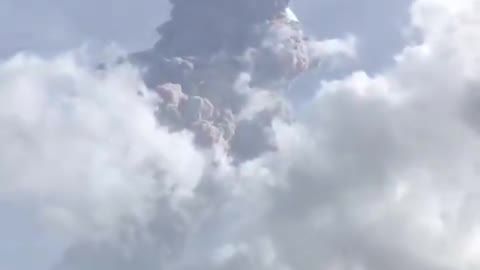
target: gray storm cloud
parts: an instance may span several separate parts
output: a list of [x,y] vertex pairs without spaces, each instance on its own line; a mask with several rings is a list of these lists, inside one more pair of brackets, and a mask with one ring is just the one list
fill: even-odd
[[246,270],[306,270],[315,269],[338,270],[477,270],[480,266],[480,235],[478,165],[480,161],[479,90],[480,1],[417,0],[411,5],[409,29],[419,35],[394,56],[395,64],[375,75],[357,70],[343,78],[319,82],[318,92],[293,115],[284,91],[295,91],[290,80],[329,59],[354,55],[354,39],[315,41],[305,37],[300,24],[287,9],[288,1],[173,1],[171,20],[157,29],[162,36],[152,49],[130,54],[125,63],[96,70],[85,63],[80,53],[70,53],[49,60],[22,54],[0,64],[0,201],[28,208],[45,224],[37,233],[63,236],[67,247],[49,270],[160,270]]

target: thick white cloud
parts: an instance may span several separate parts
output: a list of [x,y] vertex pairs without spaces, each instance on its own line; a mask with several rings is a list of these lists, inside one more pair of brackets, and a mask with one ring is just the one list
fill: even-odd
[[65,236],[69,239],[113,236],[122,220],[134,219],[141,224],[147,222],[151,214],[149,205],[166,194],[175,200],[188,196],[200,179],[205,161],[192,145],[188,134],[169,134],[166,129],[157,126],[154,114],[154,108],[145,97],[141,97],[137,94],[146,90],[133,68],[127,66],[117,68],[107,74],[92,70],[85,63],[81,52],[73,52],[50,59],[44,59],[28,55],[18,55],[0,65],[0,183],[0,204],[30,209],[31,214],[44,221],[46,231],[36,233],[44,234],[48,231]]
[[[225,215],[222,219],[235,221],[230,230],[230,234],[220,239],[214,261],[219,269],[350,269],[477,269],[480,265],[479,255],[480,245],[478,236],[480,228],[478,171],[480,143],[478,131],[478,71],[479,65],[476,46],[480,33],[477,17],[479,1],[462,1],[455,4],[448,1],[427,1],[419,0],[411,7],[412,25],[422,38],[422,42],[409,44],[396,58],[396,63],[386,71],[372,76],[360,71],[342,80],[323,82],[316,97],[307,107],[294,125],[277,124],[276,134],[280,147],[279,152],[260,159],[244,167],[236,169],[245,186],[246,202],[237,206],[237,216]],[[215,239],[218,231],[207,230],[203,232]],[[254,212],[250,203],[260,210]],[[257,189],[263,182],[267,187]],[[210,265],[204,269],[216,268]]]
[[[107,229],[118,226],[123,237],[104,241],[81,237],[66,254],[60,269],[238,269],[280,269],[377,270],[386,269],[471,270],[480,268],[480,235],[478,167],[480,160],[479,80],[480,56],[477,49],[480,41],[480,1],[417,0],[411,7],[412,28],[421,39],[408,45],[396,56],[394,64],[384,71],[372,75],[360,70],[343,79],[322,82],[316,96],[300,113],[295,124],[276,123],[274,130],[280,150],[243,165],[234,166],[221,159],[214,170],[204,164],[208,158],[195,151],[182,134],[168,134],[154,126],[150,108],[131,90],[143,88],[133,75],[122,68],[100,78],[62,58],[52,61],[20,57],[3,64],[0,70],[0,124],[2,148],[0,174],[13,176],[9,178],[0,177],[6,200],[25,203],[34,200],[32,206],[63,221],[66,212],[72,222],[90,232],[99,226]],[[185,184],[185,191],[197,187],[190,196],[155,198],[154,186],[164,182]],[[153,222],[147,226],[129,227],[130,222],[117,218],[132,214],[137,221],[149,216]],[[151,177],[158,168],[166,177]],[[126,156],[124,149],[135,149]]]
[[360,71],[343,80],[324,82],[317,96],[308,107],[297,126],[279,129],[278,135],[285,149],[271,160],[275,165],[286,169],[279,175],[273,175],[285,185],[273,194],[273,210],[266,219],[267,229],[281,257],[294,269],[476,269],[480,266],[478,234],[480,227],[478,194],[480,187],[477,183],[480,140],[478,132],[478,54],[477,49],[480,36],[478,14],[480,5],[479,1],[429,1],[419,0],[412,7],[413,25],[423,38],[422,42],[408,46],[397,57],[396,64],[384,72],[370,76]]

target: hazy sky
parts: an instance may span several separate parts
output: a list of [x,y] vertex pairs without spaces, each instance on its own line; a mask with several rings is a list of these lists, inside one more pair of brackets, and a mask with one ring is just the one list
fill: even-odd
[[[101,46],[114,43],[128,50],[140,50],[151,46],[156,39],[155,27],[168,18],[169,6],[166,0],[0,0],[0,270],[49,270],[60,257],[75,270],[105,270],[102,263],[117,264],[115,253],[101,247],[103,236],[123,225],[124,214],[142,226],[155,209],[154,219],[169,220],[152,229],[152,235],[135,235],[147,245],[132,250],[156,265],[159,254],[148,254],[152,250],[157,251],[178,270],[203,269],[226,270],[313,270],[475,270],[480,268],[480,187],[478,183],[480,158],[480,86],[480,39],[480,0],[292,0],[292,8],[309,33],[321,39],[342,37],[352,33],[358,40],[358,57],[339,74],[313,73],[306,84],[297,87],[293,95],[310,94],[295,124],[275,123],[272,134],[279,147],[278,151],[241,166],[215,159],[194,147],[184,133],[169,133],[156,125],[151,109],[136,92],[144,85],[131,70],[114,70],[102,77],[77,63],[75,54],[62,55],[57,58],[12,57],[21,51],[50,57],[86,44]],[[98,261],[92,260],[93,269],[75,269],[75,258],[96,258],[95,253],[101,254]],[[151,200],[159,185],[165,189],[165,201],[182,202],[174,207]],[[62,254],[68,242],[79,239],[78,254]],[[84,239],[100,239],[98,251],[82,247]],[[114,239],[113,250],[123,252],[123,239]],[[184,240],[179,258],[169,254],[179,248],[175,239]],[[172,187],[182,191],[178,198]],[[414,28],[416,37],[406,34]]]
[[[156,39],[155,27],[168,18],[169,5],[167,0],[139,0],[134,2],[126,0],[111,1],[103,0],[45,0],[41,1],[29,0],[0,0],[0,39],[4,42],[0,43],[0,57],[5,57],[21,50],[25,50],[48,54],[75,47],[87,42],[98,44],[114,42],[127,49],[142,49],[150,46]],[[374,69],[385,64],[391,57],[391,53],[399,49],[403,43],[402,28],[408,20],[409,0],[393,0],[389,1],[375,0],[294,0],[291,5],[305,26],[308,32],[319,37],[336,37],[348,33],[352,33],[359,37],[359,54],[362,59],[362,66]]]
[[[113,42],[128,50],[136,50],[150,47],[157,38],[155,27],[168,18],[169,5],[167,0],[15,0],[0,0],[0,58],[8,58],[21,51],[33,52],[43,55],[53,55],[85,44],[106,45]],[[392,53],[402,46],[403,40],[401,33],[407,13],[409,4],[404,0],[294,0],[292,4],[292,8],[305,26],[307,32],[320,38],[338,38],[352,32],[359,39],[359,56],[363,67],[375,70],[391,60]],[[29,211],[0,205],[0,213],[10,218],[0,223],[0,238],[9,245],[0,245],[0,270],[25,270],[34,263],[42,263],[48,264],[48,260],[57,255],[58,246],[50,240],[44,243],[53,243],[46,247],[41,244],[36,245],[31,241],[38,241],[38,236],[32,235],[35,225],[29,217]],[[23,250],[28,256],[29,260],[18,260],[16,250]],[[12,268],[14,263],[17,268]]]
[[169,7],[168,1],[141,0],[132,2],[127,0],[111,1],[103,0],[99,1],[89,0],[84,1],[68,0],[44,0],[40,1],[28,0],[0,0],[0,22],[2,26],[0,30],[0,38],[9,42],[3,42],[0,46],[0,55],[4,56],[12,54],[20,50],[36,51],[42,53],[52,53],[76,47],[85,42],[99,42],[103,43],[116,42],[127,48],[140,48],[145,47],[155,40],[155,27],[168,17]]

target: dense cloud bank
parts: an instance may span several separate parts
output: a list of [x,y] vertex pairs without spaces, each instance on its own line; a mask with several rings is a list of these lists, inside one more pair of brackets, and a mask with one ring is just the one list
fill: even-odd
[[[333,269],[345,270],[420,269],[437,270],[478,269],[480,262],[479,176],[480,124],[478,117],[480,55],[477,49],[480,44],[479,0],[417,0],[411,7],[411,30],[416,31],[422,40],[410,44],[395,56],[396,63],[381,73],[370,75],[360,70],[344,78],[320,83],[318,92],[293,120],[270,102],[287,103],[278,85],[267,83],[257,86],[251,80],[258,73],[251,69],[214,74],[235,74],[233,80],[220,83],[232,88],[207,88],[220,94],[238,93],[247,100],[235,109],[204,94],[193,95],[181,79],[174,82],[144,83],[149,73],[138,73],[128,64],[105,70],[94,70],[84,65],[78,55],[63,55],[51,61],[30,56],[18,56],[0,65],[0,172],[2,201],[28,206],[44,220],[45,228],[64,234],[71,244],[53,270],[158,269]],[[269,132],[251,136],[241,148],[261,148],[256,144],[267,138],[275,150],[257,152],[241,162],[232,162],[238,154],[232,146],[211,139],[209,148],[198,142],[200,133],[190,126],[170,127],[193,114],[198,121],[211,118],[219,108],[231,110],[223,121],[226,131],[234,125],[238,133],[241,119],[255,119],[254,123]],[[230,52],[213,59],[193,53],[177,56],[175,62],[206,59],[231,67]],[[332,42],[329,50],[344,51],[342,42]],[[213,82],[226,76],[205,76]],[[220,130],[222,121],[209,126]],[[168,55],[160,58],[170,62],[173,57]]]

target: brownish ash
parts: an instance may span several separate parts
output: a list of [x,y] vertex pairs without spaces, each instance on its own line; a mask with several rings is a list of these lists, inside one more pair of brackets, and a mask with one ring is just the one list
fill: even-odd
[[272,122],[276,118],[289,120],[288,104],[282,95],[294,78],[317,64],[317,60],[309,55],[310,40],[304,35],[300,23],[288,7],[290,0],[170,0],[172,7],[170,19],[156,29],[161,37],[151,49],[131,54],[129,60],[144,68],[143,76],[146,84],[161,97],[158,113],[159,121],[174,130],[188,129],[192,131],[199,146],[206,147],[217,145],[223,147],[235,158],[241,160],[251,159],[266,151],[276,149],[270,135]]

